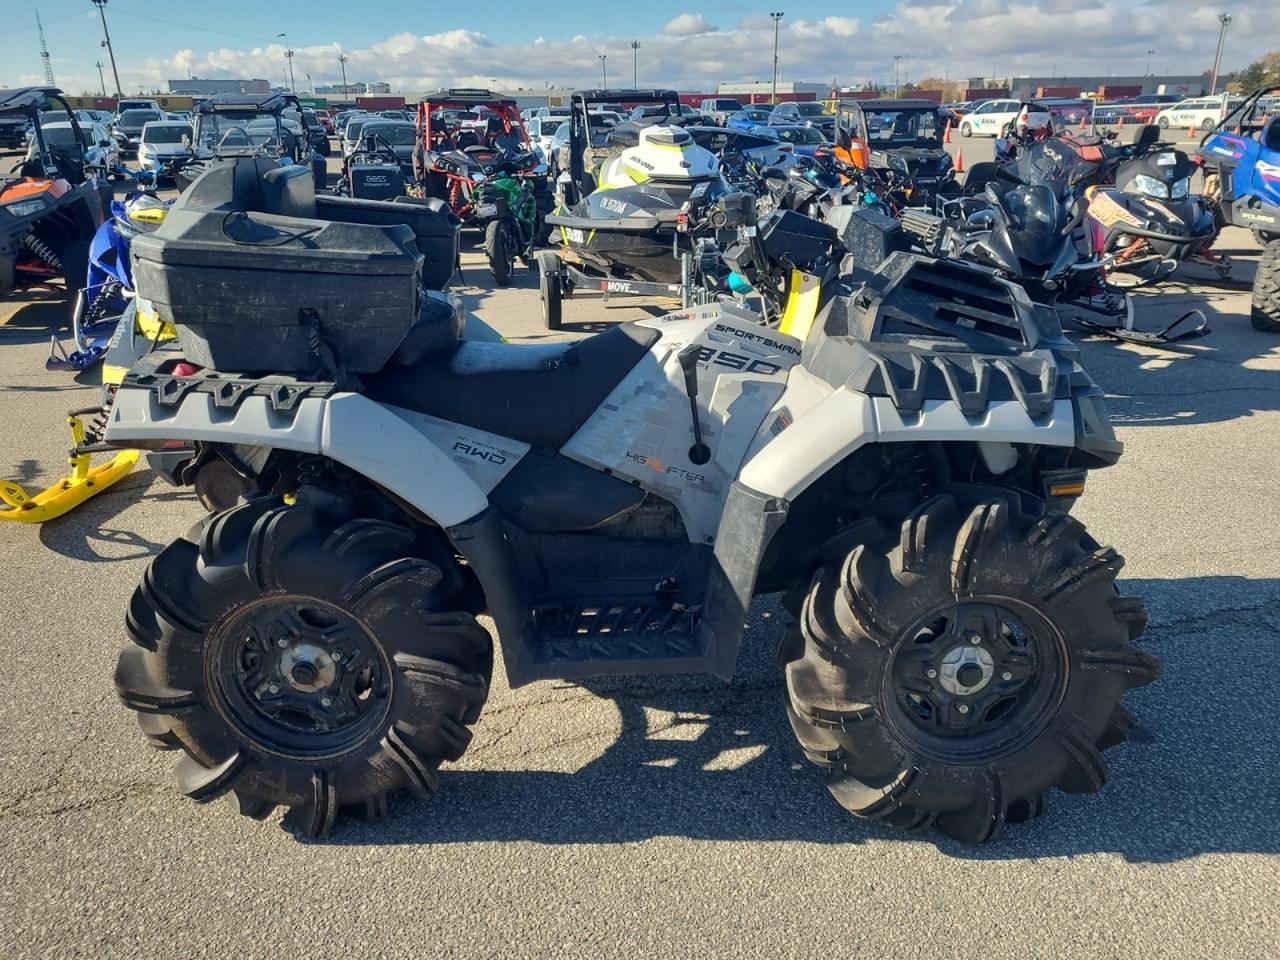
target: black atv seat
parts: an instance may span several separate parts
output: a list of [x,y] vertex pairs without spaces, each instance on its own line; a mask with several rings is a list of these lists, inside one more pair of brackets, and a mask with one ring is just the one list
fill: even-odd
[[[371,399],[550,449],[559,449],[593,413],[659,337],[658,331],[627,323],[551,352],[547,345],[491,344],[467,344],[450,358],[439,357],[411,366],[388,365],[380,373],[363,377],[365,395]],[[484,355],[484,362],[472,365],[466,362],[468,352]]]

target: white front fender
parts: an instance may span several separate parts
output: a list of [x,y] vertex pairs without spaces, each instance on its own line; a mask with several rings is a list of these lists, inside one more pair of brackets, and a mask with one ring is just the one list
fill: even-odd
[[265,396],[250,395],[230,409],[217,407],[211,394],[193,391],[175,406],[161,405],[151,389],[124,387],[116,395],[105,440],[128,447],[130,441],[158,442],[176,440],[259,446],[327,456],[405,500],[441,526],[449,527],[474,518],[489,505],[485,493],[442,449],[386,407],[358,394],[338,393],[324,399],[311,397],[301,400],[293,413],[276,412]]

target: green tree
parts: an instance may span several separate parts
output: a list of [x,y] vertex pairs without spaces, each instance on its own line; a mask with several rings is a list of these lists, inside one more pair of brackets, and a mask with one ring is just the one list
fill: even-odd
[[1235,78],[1240,87],[1241,91],[1247,93],[1261,86],[1273,84],[1280,84],[1280,51],[1272,51],[1240,72]]

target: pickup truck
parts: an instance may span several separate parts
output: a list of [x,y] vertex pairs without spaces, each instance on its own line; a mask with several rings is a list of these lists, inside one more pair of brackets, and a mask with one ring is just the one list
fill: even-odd
[[700,101],[699,112],[705,116],[710,123],[719,126],[725,126],[730,115],[742,111],[744,107],[739,100],[731,98],[711,98]]

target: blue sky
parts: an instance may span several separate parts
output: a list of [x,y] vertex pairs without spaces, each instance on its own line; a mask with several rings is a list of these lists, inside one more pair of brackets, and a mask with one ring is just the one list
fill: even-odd
[[[632,38],[640,41],[640,82],[708,90],[719,80],[768,79],[773,38],[768,9],[784,9],[779,56],[783,78],[850,83],[893,77],[893,54],[901,53],[903,78],[1059,72],[1140,73],[1152,48],[1154,72],[1198,73],[1210,66],[1217,37],[1216,10],[1194,0],[879,0],[847,5],[809,0],[760,5],[725,0],[701,5],[684,0],[614,3],[609,0],[436,5],[404,0],[316,0],[268,3],[236,0],[175,4],[168,0],[110,0],[107,13],[123,85],[128,91],[161,87],[166,79],[186,76],[263,76],[280,83],[286,72],[282,43],[294,47],[297,85],[305,89],[307,72],[318,84],[338,79],[338,52],[347,52],[349,79],[386,79],[411,92],[438,84],[499,82],[500,87],[599,82],[599,53],[607,53],[612,82],[630,81]],[[99,87],[93,60],[105,57],[97,14],[89,0],[47,0],[40,4],[58,83],[72,93]],[[9,14],[0,33],[0,85],[40,82],[41,70],[32,6],[6,1]],[[1280,42],[1280,35],[1265,3],[1237,11],[1223,63],[1240,67]]]

